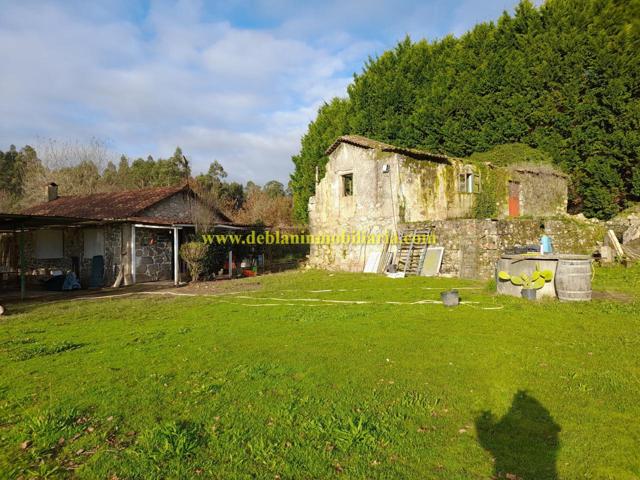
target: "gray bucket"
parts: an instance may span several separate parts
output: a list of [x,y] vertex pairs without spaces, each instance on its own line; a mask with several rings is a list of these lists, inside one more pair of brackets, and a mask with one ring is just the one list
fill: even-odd
[[529,300],[536,300],[537,296],[537,290],[535,289],[524,289],[524,287],[521,291],[521,297],[526,299]]
[[459,295],[457,290],[451,290],[449,291],[441,292],[441,299],[445,307],[451,307],[459,305]]

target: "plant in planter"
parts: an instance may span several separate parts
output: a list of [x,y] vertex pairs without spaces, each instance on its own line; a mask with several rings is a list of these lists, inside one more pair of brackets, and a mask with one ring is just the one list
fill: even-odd
[[545,285],[545,283],[550,282],[553,278],[553,272],[549,270],[539,270],[539,266],[536,264],[536,268],[530,276],[524,273],[517,275],[511,275],[504,271],[500,271],[498,274],[499,279],[503,281],[510,281],[514,285],[522,287],[521,296],[530,300],[536,300],[536,292]]
[[208,245],[202,242],[197,242],[193,241],[181,245],[179,252],[181,257],[187,264],[190,274],[192,282],[197,282],[204,268],[204,263],[209,247]]

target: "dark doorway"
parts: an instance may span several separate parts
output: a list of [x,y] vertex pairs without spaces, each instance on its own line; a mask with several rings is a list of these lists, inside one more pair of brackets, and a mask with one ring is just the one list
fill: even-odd
[[514,395],[510,409],[499,421],[491,412],[483,412],[475,421],[479,444],[492,455],[494,462],[494,478],[506,478],[522,480],[557,480],[556,462],[559,445],[559,433],[561,429],[541,403],[524,391],[519,391]]

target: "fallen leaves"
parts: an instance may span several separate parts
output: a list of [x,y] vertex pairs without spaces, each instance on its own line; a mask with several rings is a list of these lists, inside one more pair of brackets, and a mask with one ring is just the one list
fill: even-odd
[[464,427],[459,429],[458,432],[460,434],[464,434],[468,432],[471,428],[471,425],[465,425]]
[[433,426],[422,426],[417,429],[417,432],[420,433],[424,433],[432,431],[436,431],[437,429],[436,427],[432,425]]

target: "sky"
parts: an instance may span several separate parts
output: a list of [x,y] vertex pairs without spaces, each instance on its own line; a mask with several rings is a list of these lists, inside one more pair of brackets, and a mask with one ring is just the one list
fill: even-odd
[[240,1],[151,1],[115,0],[110,2],[77,0],[60,1],[0,1],[0,148],[44,145],[51,140],[84,144],[96,139],[105,144],[116,159],[120,156],[166,158],[180,145],[196,173],[206,171],[212,160],[219,160],[233,181],[265,183],[273,178],[286,184],[293,169],[291,157],[299,151],[301,138],[321,105],[335,96],[346,96],[346,87],[368,59],[384,52],[405,37],[434,40],[449,34],[459,36],[478,22],[497,19],[504,10],[513,11],[516,0],[406,0]]

